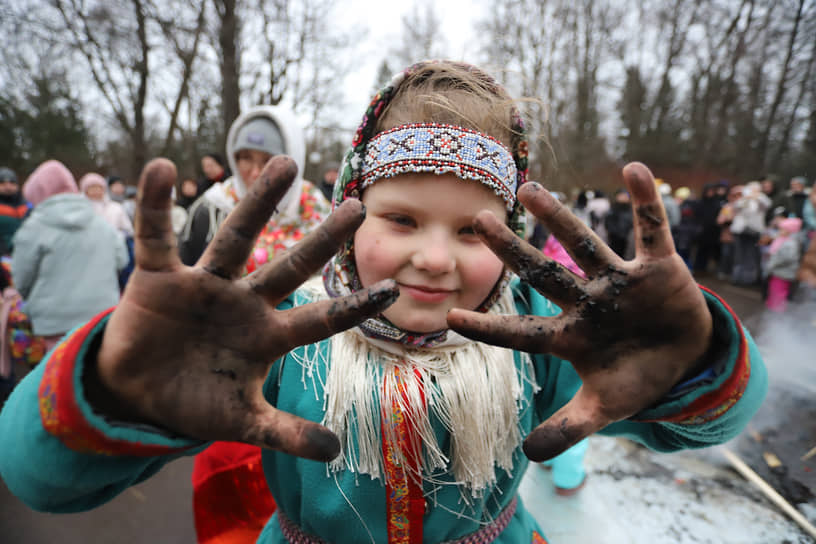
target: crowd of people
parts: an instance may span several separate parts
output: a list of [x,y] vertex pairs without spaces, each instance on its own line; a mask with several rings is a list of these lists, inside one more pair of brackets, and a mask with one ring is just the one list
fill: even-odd
[[[793,177],[786,188],[781,188],[774,176],[765,176],[762,180],[733,184],[724,180],[704,185],[698,197],[689,187],[680,187],[673,191],[670,184],[661,179],[656,180],[666,212],[676,250],[697,278],[715,273],[718,279],[735,285],[760,289],[769,311],[784,312],[788,301],[794,298],[802,276],[811,277],[815,272],[808,268],[807,252],[816,233],[816,190],[809,189],[805,177]],[[578,193],[571,205],[573,212],[595,231],[619,256],[629,259],[633,256],[635,247],[632,210],[628,193],[619,189],[610,200],[601,190],[585,190]],[[539,228],[533,231],[531,242],[545,250],[547,238]],[[567,197],[559,193],[561,200]]]
[[[8,208],[10,271],[5,286],[18,290],[34,336],[51,352],[17,387],[0,415],[0,471],[10,490],[37,509],[66,512],[94,508],[181,455],[197,455],[193,474],[195,523],[199,542],[546,542],[543,530],[523,506],[516,492],[529,461],[555,460],[556,485],[578,490],[586,477],[580,466],[588,435],[598,432],[629,437],[662,452],[719,444],[739,434],[763,400],[768,379],[757,347],[717,294],[698,287],[682,262],[701,271],[727,260],[720,237],[732,205],[733,264],[721,270],[737,283],[758,283],[762,235],[770,275],[781,279],[791,246],[801,251],[801,224],[814,214],[801,182],[781,212],[763,216],[775,201],[747,184],[729,203],[727,185],[707,186],[697,201],[688,190],[657,188],[649,170],[636,162],[623,169],[626,187],[608,199],[598,191],[579,194],[572,215],[536,183],[527,183],[528,145],[524,123],[515,103],[493,78],[477,67],[443,61],[418,63],[399,74],[374,97],[345,157],[315,185],[302,178],[305,141],[290,111],[261,105],[244,112],[229,128],[225,161],[215,153],[202,157],[203,182],[183,176],[171,211],[162,212],[174,173],[170,161],[154,160],[145,167],[141,202],[134,203],[122,181],[87,173],[77,182],[64,165],[49,160],[30,174],[20,193],[16,178],[0,183]],[[532,238],[542,251],[517,241],[524,232],[525,207],[537,221]],[[135,261],[127,241],[136,238],[135,269],[129,279],[118,275]]]

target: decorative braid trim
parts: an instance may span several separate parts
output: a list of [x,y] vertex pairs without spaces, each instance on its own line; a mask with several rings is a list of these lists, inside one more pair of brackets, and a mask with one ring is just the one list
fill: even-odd
[[726,379],[716,390],[702,395],[693,401],[680,412],[676,414],[656,419],[643,421],[653,421],[668,422],[683,425],[697,425],[713,421],[721,416],[737,403],[744,393],[750,378],[751,367],[748,343],[737,316],[727,303],[712,291],[701,285],[698,287],[713,297],[722,305],[733,320],[739,339],[739,346],[735,364],[730,375]]
[[42,364],[46,365],[38,392],[41,421],[45,430],[56,437],[68,448],[79,452],[106,455],[125,455],[148,456],[164,455],[184,450],[193,446],[175,447],[157,444],[147,444],[112,438],[89,422],[81,410],[77,397],[75,382],[78,361],[83,359],[94,336],[103,330],[112,308],[94,317],[91,321],[72,332],[58,344]]
[[[481,529],[462,538],[443,542],[442,544],[488,544],[493,542],[508,526],[516,511],[518,502],[515,496],[494,521]],[[304,532],[279,509],[278,514],[278,522],[284,537],[291,544],[331,544],[327,541]]]
[[403,125],[378,134],[370,140],[366,149],[361,178],[361,189],[368,187],[379,179],[393,177],[401,174],[415,172],[430,172],[438,175],[452,173],[461,179],[478,181],[490,187],[506,204],[508,211],[512,211],[516,201],[517,173],[515,162],[511,152],[499,141],[487,135],[457,126],[433,123],[420,123]]

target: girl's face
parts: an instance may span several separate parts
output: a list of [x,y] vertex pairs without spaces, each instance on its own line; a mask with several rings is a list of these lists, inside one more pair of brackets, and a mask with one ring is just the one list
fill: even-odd
[[354,247],[357,270],[363,286],[369,286],[380,280],[391,278],[397,282],[401,293],[399,299],[384,312],[384,316],[401,329],[424,333],[447,329],[446,314],[452,308],[476,309],[488,296],[502,274],[504,264],[473,232],[472,222],[478,212],[487,209],[501,219],[506,219],[505,203],[490,188],[476,181],[463,181],[451,174],[413,173],[380,180],[363,192],[362,201],[366,207],[366,218],[355,234]]

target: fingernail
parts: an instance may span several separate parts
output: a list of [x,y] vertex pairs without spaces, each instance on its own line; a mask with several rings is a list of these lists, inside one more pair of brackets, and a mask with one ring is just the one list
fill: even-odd
[[550,427],[544,427],[533,431],[524,441],[523,446],[523,450],[525,454],[531,461],[540,462],[553,458],[567,449],[570,445],[565,442],[565,438],[563,434],[558,428]]
[[341,448],[340,442],[336,435],[324,428],[311,428],[307,432],[307,440],[312,447],[312,451],[310,451],[308,457],[321,461],[328,462],[334,459],[340,454]]
[[399,296],[399,289],[392,281],[379,286],[369,292],[369,300],[378,305],[384,304],[389,305],[396,301]]

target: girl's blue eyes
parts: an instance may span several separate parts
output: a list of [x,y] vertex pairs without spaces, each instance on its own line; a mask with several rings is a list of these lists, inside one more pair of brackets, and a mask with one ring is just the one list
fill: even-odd
[[396,215],[388,216],[388,220],[397,224],[401,226],[414,226],[415,224],[414,220],[408,216]]
[[[386,220],[395,224],[401,227],[407,227],[412,228],[418,226],[412,217],[403,215],[398,215],[397,214],[384,216]],[[468,236],[477,236],[472,226],[466,226],[461,228],[458,232],[459,235]]]

